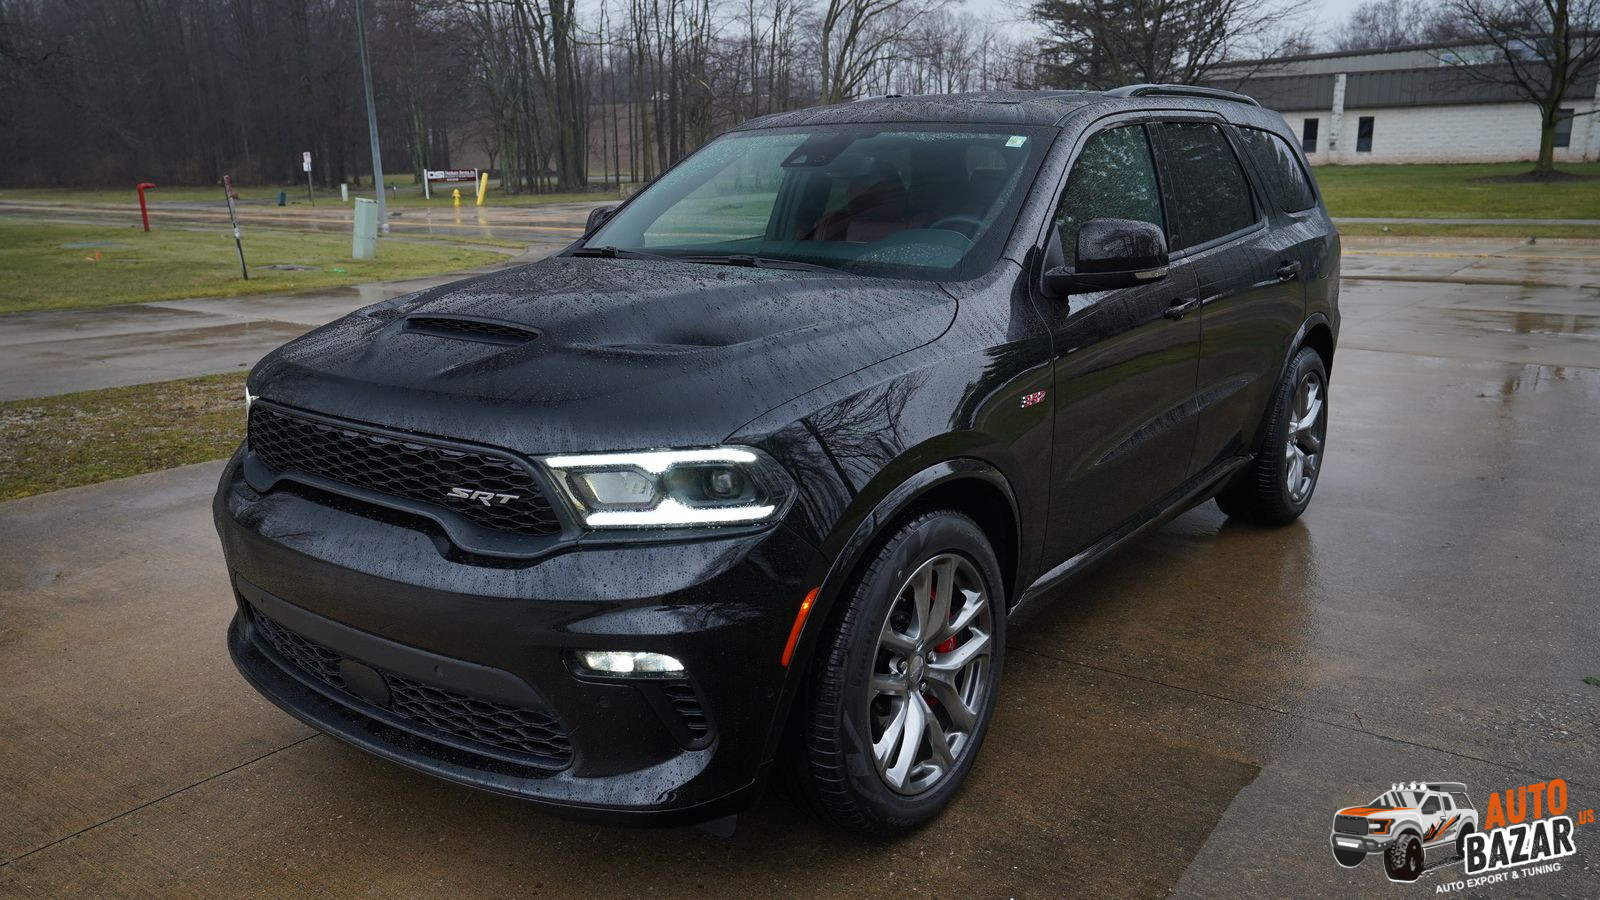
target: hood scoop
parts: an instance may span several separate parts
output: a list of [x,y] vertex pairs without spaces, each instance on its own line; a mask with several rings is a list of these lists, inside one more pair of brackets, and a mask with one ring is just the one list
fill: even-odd
[[404,320],[404,330],[409,333],[420,334],[506,346],[520,345],[536,339],[541,334],[537,329],[502,321],[454,316],[410,316]]

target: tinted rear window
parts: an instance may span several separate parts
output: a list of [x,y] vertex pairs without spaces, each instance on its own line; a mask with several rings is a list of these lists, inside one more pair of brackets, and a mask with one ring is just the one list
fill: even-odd
[[1257,221],[1248,182],[1230,145],[1217,126],[1201,123],[1160,123],[1153,128],[1163,165],[1162,175],[1173,202],[1169,226],[1172,249],[1178,250],[1198,245],[1248,227]]
[[1285,211],[1298,211],[1310,208],[1317,202],[1309,178],[1289,144],[1282,137],[1270,132],[1252,128],[1238,128],[1238,133],[1246,150],[1264,181],[1269,196]]

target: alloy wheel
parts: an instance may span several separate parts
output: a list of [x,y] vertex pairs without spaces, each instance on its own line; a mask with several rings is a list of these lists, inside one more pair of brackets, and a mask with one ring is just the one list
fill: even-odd
[[1305,372],[1295,390],[1292,409],[1293,417],[1288,429],[1285,453],[1285,486],[1292,502],[1298,504],[1308,496],[1315,482],[1322,457],[1326,428],[1324,383],[1320,374],[1314,370]]
[[898,590],[882,626],[868,687],[867,706],[873,758],[878,773],[892,790],[905,795],[922,794],[939,784],[956,766],[969,747],[988,700],[994,630],[992,600],[972,562],[956,554],[940,554],[920,565]]

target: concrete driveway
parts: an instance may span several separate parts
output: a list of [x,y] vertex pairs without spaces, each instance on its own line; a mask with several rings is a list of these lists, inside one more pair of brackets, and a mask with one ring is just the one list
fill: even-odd
[[[1492,792],[1558,777],[1569,783],[1569,816],[1600,805],[1600,685],[1600,599],[1600,299],[1589,285],[1600,249],[1567,247],[1565,260],[1470,262],[1477,250],[1426,245],[1419,251],[1462,256],[1347,256],[1345,284],[1346,328],[1334,369],[1330,446],[1316,500],[1299,524],[1270,530],[1228,523],[1211,503],[1190,512],[1107,564],[1012,638],[1000,710],[968,788],[951,811],[917,836],[891,843],[864,843],[820,829],[780,800],[768,798],[727,841],[693,830],[638,831],[572,823],[510,801],[436,782],[319,737],[254,695],[229,665],[222,636],[232,605],[207,506],[221,464],[204,464],[0,505],[0,878],[0,893],[19,895],[597,895],[1421,897],[1462,876],[1452,865],[1409,887],[1389,884],[1376,861],[1345,871],[1332,861],[1327,834],[1336,809],[1369,801],[1398,780],[1463,780],[1481,810]],[[1560,870],[1465,893],[1485,897],[1600,897],[1600,830],[1584,825]],[[1392,280],[1416,269],[1443,281]]]

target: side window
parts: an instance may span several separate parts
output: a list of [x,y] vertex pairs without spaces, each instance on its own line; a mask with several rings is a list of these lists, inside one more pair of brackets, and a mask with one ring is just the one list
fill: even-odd
[[1171,250],[1179,250],[1198,245],[1248,227],[1257,221],[1248,181],[1232,148],[1218,126],[1202,123],[1164,123],[1153,126],[1161,156],[1163,177],[1173,201],[1172,220],[1169,227]]
[[1281,137],[1268,131],[1251,128],[1238,128],[1237,132],[1246,151],[1264,180],[1268,195],[1285,211],[1299,211],[1315,206],[1316,200],[1309,179],[1290,145]]
[[1422,815],[1432,815],[1439,811],[1440,804],[1438,798],[1431,797],[1426,800],[1421,809]]
[[1097,133],[1088,140],[1069,177],[1053,222],[1059,234],[1067,266],[1074,264],[1078,231],[1084,222],[1098,218],[1120,218],[1147,222],[1164,227],[1159,188],[1148,140],[1142,126],[1124,126]]

